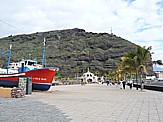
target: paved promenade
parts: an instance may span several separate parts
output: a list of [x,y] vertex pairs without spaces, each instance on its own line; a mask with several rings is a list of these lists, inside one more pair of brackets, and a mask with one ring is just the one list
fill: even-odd
[[49,91],[43,92],[32,92],[32,95],[28,95],[24,98],[0,98],[0,122],[163,122],[163,92],[151,91],[147,90],[141,91],[136,90],[135,88],[131,90],[127,87],[125,90],[115,86],[106,86],[106,84],[101,85],[97,84],[88,85],[88,84],[83,86],[79,85],[52,86]]
[[[80,86],[82,85],[58,86],[54,86],[49,90],[51,91],[43,92],[33,92],[29,97],[33,99],[34,100],[41,101],[46,104],[54,106],[66,116],[67,120],[73,122],[163,122],[163,93],[161,92],[145,90],[144,91],[136,90],[134,87],[131,91],[128,87],[125,90],[115,86],[106,86],[105,84],[101,85],[97,84],[94,84],[90,85],[86,85]],[[50,114],[53,116],[56,116],[56,112]],[[63,121],[65,121],[65,118],[63,118]]]

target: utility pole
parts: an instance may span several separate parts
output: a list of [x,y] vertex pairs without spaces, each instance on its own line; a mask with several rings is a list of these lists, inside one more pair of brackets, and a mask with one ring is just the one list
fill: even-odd
[[111,29],[111,35],[113,35],[112,30],[112,26]]

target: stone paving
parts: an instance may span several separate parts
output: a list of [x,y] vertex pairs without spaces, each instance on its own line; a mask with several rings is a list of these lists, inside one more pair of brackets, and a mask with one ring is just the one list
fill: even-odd
[[[41,101],[46,104],[54,106],[68,117],[69,121],[74,122],[163,122],[163,93],[161,92],[145,90],[141,91],[134,88],[131,91],[128,87],[125,89],[121,89],[115,85],[111,86],[107,86],[106,84],[101,85],[99,84],[87,84],[82,86],[80,85],[55,86],[53,86],[49,91],[45,92],[33,92],[32,95],[26,96],[36,100]],[[55,111],[54,114],[52,113],[55,117]],[[64,117],[63,120],[64,122]]]
[[33,99],[33,98],[26,97],[24,98],[0,98],[0,122],[68,122],[72,119],[67,118],[67,116],[62,112],[54,106],[53,105],[49,105],[40,101],[34,100]]

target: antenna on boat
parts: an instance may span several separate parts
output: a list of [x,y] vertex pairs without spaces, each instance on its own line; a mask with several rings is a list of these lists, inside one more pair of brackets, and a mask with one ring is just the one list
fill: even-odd
[[10,62],[10,58],[12,45],[10,43],[10,48],[8,56],[8,62],[7,71],[7,75],[8,73]]
[[46,67],[45,66],[45,53],[46,49],[45,44],[46,46],[46,40],[44,36],[44,43],[43,41],[44,45],[43,51],[42,62],[42,68]]

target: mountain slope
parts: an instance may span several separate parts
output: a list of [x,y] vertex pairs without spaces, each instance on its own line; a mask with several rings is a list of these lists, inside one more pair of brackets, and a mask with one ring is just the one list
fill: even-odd
[[[12,44],[12,50],[11,61],[15,61],[23,59],[30,58],[37,60],[41,62],[43,46],[43,38],[46,37],[46,66],[56,66],[60,68],[59,72],[63,77],[68,76],[74,77],[75,73],[80,73],[80,75],[89,67],[92,72],[108,73],[110,71],[115,68],[121,57],[127,52],[131,51],[136,48],[134,44],[124,39],[113,34],[103,33],[97,33],[87,32],[83,29],[73,28],[75,29],[60,30],[45,32],[36,33],[25,35],[10,36],[0,39],[0,47],[1,51],[9,49],[9,44]],[[7,66],[7,57],[0,56],[0,62],[3,66]]]

